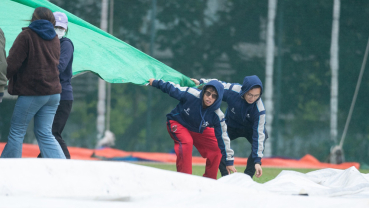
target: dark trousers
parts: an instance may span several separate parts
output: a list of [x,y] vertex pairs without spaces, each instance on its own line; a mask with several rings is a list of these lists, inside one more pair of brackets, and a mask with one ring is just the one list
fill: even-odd
[[[231,141],[236,139],[239,137],[245,137],[251,145],[252,145],[252,136],[253,132],[251,128],[249,131],[248,131],[244,129],[239,129],[227,127],[227,129],[228,135]],[[252,156],[252,151],[249,156],[247,161],[246,168],[244,171],[244,173],[248,175],[249,175],[252,179],[256,171],[255,168],[254,159]],[[222,159],[220,163],[219,168],[221,175],[224,176],[228,175],[228,172],[226,168],[226,161],[224,157],[222,157]],[[265,128],[265,138],[264,143],[267,138],[268,138],[268,134]],[[252,150],[252,146],[251,147]]]
[[[52,127],[52,133],[60,145],[63,151],[66,158],[70,160],[70,154],[66,144],[61,135],[67,121],[70,113],[71,111],[73,101],[71,100],[60,100],[60,103],[57,109],[54,119]],[[42,158],[41,153],[38,156],[38,158]]]

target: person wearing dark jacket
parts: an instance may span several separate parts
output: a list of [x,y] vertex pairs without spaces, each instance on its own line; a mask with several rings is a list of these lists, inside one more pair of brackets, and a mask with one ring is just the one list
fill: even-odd
[[65,159],[62,149],[55,139],[51,132],[51,128],[55,113],[59,103],[61,90],[61,86],[59,80],[59,72],[57,66],[59,64],[60,50],[60,44],[54,29],[55,21],[53,13],[48,9],[44,7],[39,7],[34,10],[30,25],[22,30],[15,40],[10,50],[7,60],[8,65],[7,70],[7,77],[9,80],[8,92],[12,95],[18,95],[11,122],[10,130],[7,143],[1,155],[1,158],[22,158],[22,145],[30,119],[34,118],[34,132],[43,158],[60,158]]
[[0,102],[1,104],[4,93],[4,87],[6,86],[7,82],[6,74],[7,64],[6,60],[5,43],[5,36],[1,28],[0,29]]
[[203,158],[206,158],[206,167],[204,177],[216,179],[219,165],[222,155],[225,159],[226,170],[229,174],[231,172],[236,172],[233,162],[233,151],[230,147],[230,140],[227,134],[227,127],[224,120],[224,115],[220,109],[220,105],[222,100],[224,88],[220,82],[216,81],[210,81],[201,91],[195,88],[185,87],[181,87],[173,83],[160,80],[150,79],[148,83],[152,86],[162,90],[163,92],[180,101],[178,105],[167,116],[167,129],[175,144],[174,147],[177,157],[176,163],[177,171],[185,173],[192,174],[192,151],[193,145],[195,146]]
[[[229,83],[221,82],[224,86],[224,92],[223,101],[227,102],[228,106],[226,112],[226,122],[228,129],[228,134],[231,140],[233,140],[239,137],[244,137],[251,143],[252,151],[248,158],[244,173],[248,175],[252,178],[256,171],[256,177],[262,176],[261,159],[263,156],[265,141],[268,137],[265,127],[265,108],[261,98],[263,88],[261,80],[255,75],[245,77],[242,85],[235,83]],[[225,168],[224,159],[223,157],[219,167],[222,176],[229,175]],[[200,79],[200,81],[192,79],[196,85],[207,83],[216,79]]]
[[[60,74],[59,75],[60,82],[62,87],[62,91],[60,99],[60,103],[57,109],[54,119],[52,127],[52,133],[60,145],[63,151],[66,158],[70,160],[70,154],[66,144],[61,135],[71,111],[73,100],[73,92],[71,83],[72,75],[72,68],[74,47],[72,41],[68,38],[64,37],[68,29],[68,18],[64,13],[60,12],[53,12],[56,21],[55,26],[55,31],[58,36],[60,40],[60,56],[58,68]],[[42,157],[41,152],[37,157]]]

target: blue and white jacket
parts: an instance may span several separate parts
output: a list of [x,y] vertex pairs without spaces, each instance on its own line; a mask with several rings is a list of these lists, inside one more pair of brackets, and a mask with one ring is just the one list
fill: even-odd
[[205,86],[202,90],[196,88],[182,87],[180,85],[160,80],[153,80],[152,86],[157,88],[168,94],[172,97],[180,101],[180,102],[167,116],[167,120],[173,120],[178,122],[190,131],[202,133],[206,127],[213,127],[214,129],[218,144],[222,154],[226,159],[226,165],[228,166],[233,165],[234,158],[233,157],[234,153],[230,146],[230,140],[227,133],[227,128],[223,112],[220,109],[224,88],[220,82],[216,81],[210,81],[206,86],[213,86],[217,90],[218,96],[217,100],[210,106],[204,109],[202,100],[203,100]]
[[[266,121],[265,116],[265,108],[261,98],[261,95],[263,91],[262,81],[255,75],[251,76],[247,76],[245,77],[242,85],[235,83],[228,83],[222,82],[224,89],[223,101],[227,102],[228,106],[226,112],[226,122],[228,127],[238,129],[242,128],[246,128],[246,130],[253,131],[252,136],[252,156],[254,159],[255,163],[260,163],[263,156],[265,137],[265,125]],[[261,86],[261,93],[259,98],[255,102],[251,104],[247,103],[243,97],[245,93],[249,91],[254,86]],[[200,79],[200,84],[207,83],[217,79]]]

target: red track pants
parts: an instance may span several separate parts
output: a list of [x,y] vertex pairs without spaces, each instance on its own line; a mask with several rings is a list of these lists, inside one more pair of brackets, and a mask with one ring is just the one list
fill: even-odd
[[174,147],[177,157],[176,164],[177,172],[192,174],[192,153],[193,145],[195,146],[203,158],[206,158],[206,167],[205,172],[203,176],[206,177],[215,179],[217,178],[218,168],[222,157],[221,152],[218,146],[217,140],[215,136],[214,129],[207,127],[202,134],[190,131],[177,122],[172,120],[167,122],[167,129],[171,137],[174,141]]

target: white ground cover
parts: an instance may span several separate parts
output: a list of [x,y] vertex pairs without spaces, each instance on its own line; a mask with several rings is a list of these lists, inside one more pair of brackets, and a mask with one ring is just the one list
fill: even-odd
[[[122,162],[91,161],[44,159],[0,159],[0,207],[33,207],[38,208],[63,207],[86,207],[93,208],[102,207],[106,208],[115,207],[202,207],[284,207],[369,207],[369,174],[362,174],[354,168],[344,170],[324,169],[304,174],[292,171],[284,171],[274,179],[264,184],[256,183],[249,177],[241,173],[232,174],[217,181],[211,179],[148,167]],[[297,195],[300,193],[309,195],[307,196]]]

